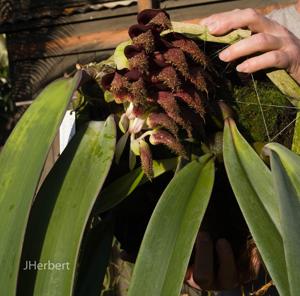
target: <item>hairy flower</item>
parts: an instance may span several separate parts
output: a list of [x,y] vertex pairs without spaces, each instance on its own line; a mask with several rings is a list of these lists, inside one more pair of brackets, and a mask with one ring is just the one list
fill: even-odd
[[175,121],[169,117],[169,116],[164,113],[154,113],[154,112],[149,114],[147,119],[147,123],[150,128],[155,128],[162,127],[169,131],[177,138],[178,132],[178,128]]
[[174,93],[174,95],[175,97],[180,99],[186,103],[186,104],[192,108],[203,118],[204,118],[205,110],[202,104],[202,100],[201,100],[199,95],[194,91],[195,92],[187,91],[181,91]]
[[152,145],[155,145],[162,144],[166,146],[172,151],[176,154],[181,156],[186,157],[186,152],[182,144],[174,137],[168,132],[163,130],[159,130],[153,132],[150,137],[149,140]]
[[102,81],[102,85],[103,85],[105,89],[111,91],[115,96],[117,103],[121,103],[127,100],[130,95],[129,94],[128,87],[129,89],[129,83],[126,77],[122,75],[121,76],[118,72],[114,72],[116,73],[109,74],[103,77]]
[[181,85],[180,79],[179,79],[175,69],[171,66],[166,66],[168,67],[165,67],[158,73],[157,78],[160,81],[166,86],[172,90],[173,91],[177,90]]
[[167,62],[174,66],[185,78],[188,78],[189,76],[189,67],[184,54],[182,50],[178,48],[169,48],[163,55],[163,56]]
[[158,99],[157,101],[159,104],[164,110],[168,116],[174,120],[174,121],[185,129],[187,133],[190,138],[192,137],[192,128],[189,122],[185,121],[181,116],[180,108],[179,107],[173,94],[169,92],[161,91],[158,94]]
[[146,9],[139,13],[137,17],[137,20],[139,24],[147,25],[151,24],[161,31],[167,29],[171,29],[172,27],[169,15],[164,11],[157,9]]
[[125,55],[128,59],[129,69],[131,70],[135,69],[139,71],[141,73],[145,73],[147,74],[149,70],[149,66],[148,57],[145,52],[144,50],[132,45],[127,45],[129,46],[125,47],[124,53]]
[[140,143],[140,150],[139,152],[141,160],[142,168],[144,172],[149,179],[152,179],[154,176],[153,167],[153,163],[152,154],[149,145],[144,140],[140,140],[139,145]]
[[208,92],[207,91],[207,86],[206,81],[204,77],[202,69],[199,67],[194,67],[190,69],[189,75],[189,79],[196,88],[200,91]]
[[134,25],[130,27],[128,32],[130,37],[131,37],[133,45],[137,46],[144,49],[146,53],[150,53],[154,51],[155,49],[155,37],[153,33],[153,32],[149,26],[139,25]]
[[131,83],[129,88],[131,93],[131,100],[132,102],[141,104],[145,102],[147,95],[147,91],[145,87],[144,80],[141,78],[138,79],[138,80]]
[[194,61],[206,67],[208,63],[207,59],[204,53],[203,52],[194,41],[190,39],[186,39],[184,36],[183,38],[171,41],[172,45],[176,47],[181,49],[184,52],[191,56]]

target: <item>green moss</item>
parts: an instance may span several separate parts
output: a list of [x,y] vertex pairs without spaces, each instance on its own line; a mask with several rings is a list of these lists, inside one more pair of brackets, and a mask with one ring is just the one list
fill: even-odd
[[[268,142],[268,138],[265,127],[262,114],[258,102],[258,98],[253,83],[249,83],[249,86],[233,86],[234,108],[237,114],[239,127],[243,135],[251,142]],[[270,82],[256,82],[258,92],[268,131],[271,139],[277,135],[281,131],[295,118],[296,114],[295,109],[291,108],[292,106],[284,95]],[[294,126],[292,125],[275,139],[278,142],[289,147],[291,146]],[[285,106],[283,107],[277,107],[275,106]]]

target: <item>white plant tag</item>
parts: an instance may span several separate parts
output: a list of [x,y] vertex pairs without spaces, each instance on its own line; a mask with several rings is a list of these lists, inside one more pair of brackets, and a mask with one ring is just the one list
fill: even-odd
[[75,112],[70,110],[68,110],[65,115],[61,124],[59,131],[59,149],[60,155],[66,147],[67,145],[75,134],[76,129],[75,128]]

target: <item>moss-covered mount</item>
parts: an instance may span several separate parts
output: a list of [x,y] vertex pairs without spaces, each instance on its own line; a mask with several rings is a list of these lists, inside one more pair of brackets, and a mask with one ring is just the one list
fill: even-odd
[[255,84],[251,82],[245,86],[235,86],[233,89],[233,95],[234,103],[232,105],[237,115],[237,119],[241,131],[249,142],[268,142],[272,139],[288,147],[291,147],[293,139],[294,129],[294,124],[291,123],[296,115],[296,109],[273,83],[267,81],[261,82],[257,81]]

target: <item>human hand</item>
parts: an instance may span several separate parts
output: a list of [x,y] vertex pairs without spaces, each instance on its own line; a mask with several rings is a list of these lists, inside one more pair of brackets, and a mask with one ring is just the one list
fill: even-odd
[[243,10],[237,9],[227,12],[215,14],[202,20],[201,24],[207,26],[210,33],[214,35],[222,35],[234,29],[243,28],[247,28],[252,31],[253,35],[234,44],[225,49],[219,54],[219,58],[225,62],[229,62],[239,58],[248,56],[254,54],[259,54],[254,57],[249,58],[237,66],[237,71],[245,73],[252,73],[262,69],[273,68],[279,68],[286,69],[297,82],[300,83],[300,40],[284,27],[277,23],[258,13],[253,9],[248,8]]
[[[226,239],[217,239],[215,246],[208,232],[200,231],[197,236],[195,247],[195,255],[194,260],[188,268],[185,278],[185,282],[193,288],[201,290],[231,290],[257,277],[260,266],[260,260],[255,252],[257,251],[254,243],[250,240],[242,254],[238,259],[237,262],[230,244]],[[215,258],[213,254],[217,255]]]

